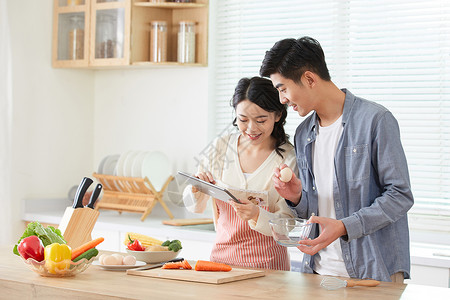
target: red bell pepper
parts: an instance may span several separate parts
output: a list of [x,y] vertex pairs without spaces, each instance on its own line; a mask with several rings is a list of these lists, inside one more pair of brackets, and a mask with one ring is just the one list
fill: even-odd
[[127,246],[128,249],[134,251],[145,251],[145,249],[142,245],[138,239],[132,240],[129,234],[128,237],[130,241]]
[[33,235],[25,238],[20,242],[17,249],[20,255],[26,260],[29,258],[32,258],[39,262],[44,260],[44,247],[42,242],[37,236]]

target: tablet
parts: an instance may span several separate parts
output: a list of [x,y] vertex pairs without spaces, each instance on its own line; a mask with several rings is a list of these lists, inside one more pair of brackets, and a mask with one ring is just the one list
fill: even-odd
[[186,183],[196,187],[198,190],[215,198],[227,202],[228,200],[232,200],[237,203],[242,203],[238,199],[227,190],[226,189],[210,183],[202,180],[196,177],[186,173],[179,171],[178,170],[178,174],[182,176],[186,181]]

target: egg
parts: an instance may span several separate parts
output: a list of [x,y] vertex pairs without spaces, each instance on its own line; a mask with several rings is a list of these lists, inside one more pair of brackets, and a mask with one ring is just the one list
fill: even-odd
[[136,263],[136,259],[135,257],[131,255],[128,255],[123,258],[123,264],[126,265],[135,265]]
[[108,255],[106,254],[101,254],[98,259],[99,263],[102,264],[103,264],[103,259]]
[[286,167],[287,168],[283,168],[285,169],[280,170],[280,175],[279,179],[284,182],[289,182],[291,180],[293,173],[291,169]]
[[117,260],[118,263],[116,264],[121,265],[123,264],[123,257],[124,259],[123,255],[116,253],[112,254],[112,256],[114,256]]
[[103,259],[103,265],[118,265],[122,263],[120,262],[119,264],[119,261],[117,257],[113,255],[106,255]]

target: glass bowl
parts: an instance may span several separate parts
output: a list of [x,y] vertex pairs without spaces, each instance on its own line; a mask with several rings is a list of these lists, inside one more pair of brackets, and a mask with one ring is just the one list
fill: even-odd
[[28,260],[22,259],[29,267],[33,271],[42,276],[49,277],[66,277],[73,276],[86,270],[92,263],[95,259],[95,256],[89,260],[84,258],[76,262],[69,260],[65,260],[54,264],[55,267],[54,270],[49,271],[46,265],[46,260],[39,262],[31,258],[26,259]]
[[271,226],[272,235],[277,243],[283,246],[289,247],[293,247],[298,246],[298,241],[308,239],[313,223],[306,224],[308,220],[304,219],[296,218],[280,218],[276,219],[269,220],[270,228]]

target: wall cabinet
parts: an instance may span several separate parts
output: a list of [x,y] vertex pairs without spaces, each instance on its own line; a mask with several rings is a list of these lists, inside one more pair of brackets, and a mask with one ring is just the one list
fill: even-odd
[[[207,66],[208,6],[208,0],[198,0],[192,3],[168,2],[150,2],[143,0],[54,0],[54,12],[52,62],[53,67],[60,68],[95,68],[125,66],[203,66]],[[177,50],[180,45],[178,35],[179,22],[188,22],[194,25],[194,37],[195,58],[194,62],[178,62]],[[166,35],[164,42],[165,60],[156,62],[151,60],[151,25],[155,22],[161,22],[167,24]]]

